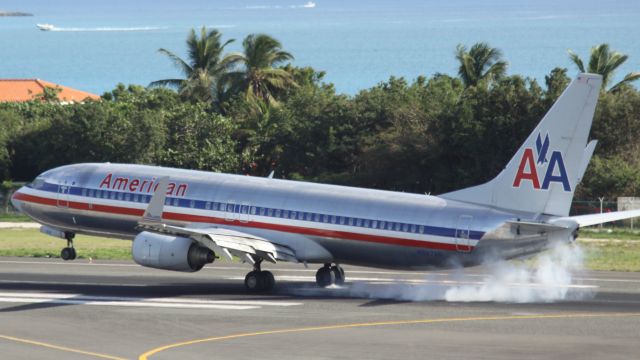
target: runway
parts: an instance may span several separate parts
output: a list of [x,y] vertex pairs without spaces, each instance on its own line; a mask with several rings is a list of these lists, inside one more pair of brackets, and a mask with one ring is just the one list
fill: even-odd
[[[242,264],[217,262],[197,273],[189,274],[147,269],[128,262],[65,262],[55,259],[0,258],[0,348],[5,359],[259,359],[529,359],[553,358],[574,359],[636,359],[640,349],[640,273],[584,272],[575,275],[574,284],[562,291],[563,300],[540,297],[533,303],[471,301],[479,298],[450,298],[451,289],[483,288],[487,280],[487,269],[473,269],[462,274],[454,272],[399,272],[346,266],[347,284],[343,287],[318,289],[312,284],[316,266],[305,269],[302,265],[280,264],[265,267],[274,272],[278,283],[275,293],[258,295],[245,292],[242,280],[249,267]],[[506,291],[541,292],[519,284],[508,284]],[[557,288],[544,289],[556,295]]]

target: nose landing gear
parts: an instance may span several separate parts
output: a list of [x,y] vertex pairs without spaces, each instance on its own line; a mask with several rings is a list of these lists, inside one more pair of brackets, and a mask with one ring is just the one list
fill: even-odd
[[75,248],[73,246],[73,239],[75,235],[76,234],[70,233],[65,233],[65,237],[67,241],[67,247],[63,248],[60,255],[62,259],[66,261],[71,260],[75,260],[77,256]]
[[343,285],[345,280],[345,274],[343,268],[338,265],[331,266],[331,264],[327,263],[321,268],[316,272],[316,284],[320,287],[327,287],[333,285]]

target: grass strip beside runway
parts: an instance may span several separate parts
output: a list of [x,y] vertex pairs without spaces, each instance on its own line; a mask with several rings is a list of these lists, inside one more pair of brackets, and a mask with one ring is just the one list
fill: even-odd
[[[36,229],[13,229],[0,229],[0,256],[31,257],[46,257],[44,258],[60,257],[60,250],[67,245],[65,240],[43,234]],[[123,260],[127,260],[131,259],[131,241],[81,235],[77,235],[73,242],[79,259]]]
[[[629,271],[640,271],[640,240],[612,240],[598,239],[596,240],[578,240],[585,251],[587,268],[594,270]],[[40,233],[37,229],[0,229],[0,256],[37,257],[60,257],[60,251],[67,243],[63,240]],[[75,245],[79,258],[87,258],[107,260],[131,260],[131,241],[78,235],[75,240]]]

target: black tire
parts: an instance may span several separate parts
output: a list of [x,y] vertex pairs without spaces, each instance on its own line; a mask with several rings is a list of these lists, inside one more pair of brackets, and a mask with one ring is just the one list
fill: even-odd
[[66,247],[62,249],[60,255],[62,259],[66,261],[71,260],[72,260],[72,251],[71,253],[72,248]]
[[68,248],[70,249],[71,257],[69,260],[75,260],[77,258],[77,254],[75,248]]
[[261,291],[264,287],[264,276],[261,276],[260,272],[256,271],[251,271],[246,275],[244,283],[247,290],[255,292]]
[[318,270],[316,274],[316,284],[320,287],[327,287],[335,283],[335,275],[333,271],[332,271],[330,267],[323,267]]
[[264,285],[262,290],[266,292],[272,291],[275,285],[275,279],[272,273],[268,271],[261,271],[261,274],[260,274],[263,279],[263,285]]
[[341,267],[336,265],[331,267],[331,271],[333,272],[335,280],[334,283],[339,286],[343,285],[345,281],[345,275],[344,271]]

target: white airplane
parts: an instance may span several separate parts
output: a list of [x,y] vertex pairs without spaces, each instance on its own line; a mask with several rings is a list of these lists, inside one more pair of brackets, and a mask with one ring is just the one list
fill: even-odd
[[580,74],[567,88],[502,171],[492,180],[484,184],[437,196],[433,196],[291,181],[130,164],[92,163],[63,166],[44,172],[28,185],[19,189],[11,199],[15,207],[42,225],[42,232],[68,240],[60,255],[64,260],[76,258],[73,240],[75,233],[132,239],[132,258],[140,265],[161,269],[189,272],[197,271],[218,256],[240,259],[253,265],[253,270],[246,275],[245,284],[249,290],[264,291],[272,289],[275,283],[272,273],[261,269],[262,262],[286,261],[324,264],[315,274],[318,286],[344,283],[345,275],[339,264],[350,264],[384,268],[413,269],[476,265],[485,262],[531,255],[544,250],[556,241],[571,242],[576,238],[579,227],[640,216],[640,210],[568,217],[572,198],[592,156],[597,141],[587,142],[602,80],[600,75]]

